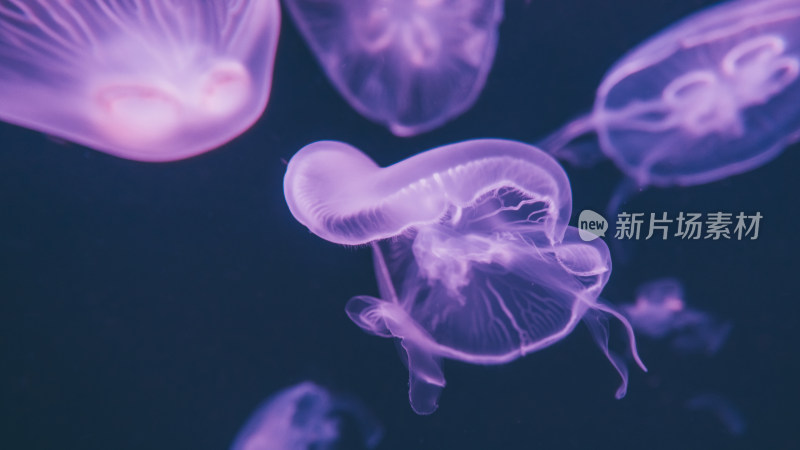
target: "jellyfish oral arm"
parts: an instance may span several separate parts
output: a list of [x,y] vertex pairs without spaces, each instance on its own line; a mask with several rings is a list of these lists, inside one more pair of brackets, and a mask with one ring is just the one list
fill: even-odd
[[381,296],[388,301],[395,304],[399,303],[397,295],[393,285],[388,267],[381,251],[377,243],[372,241],[371,246],[373,253],[373,264]]
[[603,158],[602,150],[596,145],[588,146],[568,145],[580,137],[594,132],[595,128],[595,118],[591,113],[577,118],[569,122],[565,125],[537,143],[538,146],[558,159],[567,161],[574,165],[591,165],[597,162]]
[[649,371],[639,356],[634,331],[630,323],[625,316],[614,309],[598,301],[592,306],[595,308],[613,316],[621,322],[625,329],[629,342],[631,354],[637,364],[644,372]]

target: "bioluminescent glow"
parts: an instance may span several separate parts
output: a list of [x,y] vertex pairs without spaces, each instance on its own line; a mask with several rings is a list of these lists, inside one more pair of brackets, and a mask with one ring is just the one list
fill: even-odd
[[375,335],[400,339],[410,373],[410,402],[417,414],[433,413],[445,381],[441,366],[443,357],[478,364],[501,364],[546,347],[566,337],[582,319],[623,379],[616,397],[626,394],[627,370],[622,359],[608,351],[608,314],[617,318],[626,326],[633,356],[640,365],[632,330],[626,319],[612,307],[597,300],[612,270],[607,246],[601,239],[583,243],[576,228],[567,226],[572,207],[570,186],[564,171],[549,155],[530,145],[504,140],[471,140],[430,150],[383,169],[360,151],[344,143],[325,141],[306,146],[291,159],[284,182],[285,196],[294,217],[320,237],[335,243],[354,245],[372,243],[381,298],[362,296],[351,299],[345,308],[350,318],[364,330]]
[[687,306],[682,284],[674,279],[668,278],[654,281],[643,285],[638,290],[635,303],[622,306],[624,312],[637,332],[654,339],[667,340],[674,349],[683,353],[704,353],[710,355],[717,353],[727,339],[732,327],[731,323],[719,320],[710,314]]
[[596,132],[601,150],[640,186],[692,185],[714,181],[755,168],[774,158],[786,147],[800,138],[800,4],[795,0],[738,0],[710,8],[672,26],[630,52],[609,71],[598,90],[593,112],[568,124],[542,143],[542,148],[571,160],[585,158],[586,145],[569,146],[570,142],[587,132]]
[[382,429],[366,411],[363,406],[353,400],[332,394],[325,389],[311,382],[303,382],[282,391],[269,398],[259,407],[239,433],[230,450],[332,450],[340,448],[339,444],[343,441],[347,430],[356,432],[357,436],[347,436],[360,442],[363,448],[368,449],[374,448],[382,438]]
[[174,0],[97,0],[81,2],[50,0],[3,0],[0,7],[0,120],[50,134],[118,156],[141,161],[167,161],[190,157],[221,145],[245,131],[263,113],[269,97],[274,60],[280,24],[278,0],[221,0],[210,2],[193,2]]
[[415,135],[433,129],[458,116],[471,107],[482,90],[493,61],[497,45],[497,30],[502,17],[503,0],[286,0],[286,4],[296,23],[331,81],[352,107],[371,120],[387,125],[394,134],[401,136]]

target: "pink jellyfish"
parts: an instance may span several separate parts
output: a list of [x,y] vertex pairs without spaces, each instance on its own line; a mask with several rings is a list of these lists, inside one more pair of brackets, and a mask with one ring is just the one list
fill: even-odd
[[77,2],[56,0],[3,0],[0,7],[0,120],[37,130],[124,158],[145,161],[169,161],[193,156],[223,144],[239,135],[257,120],[268,102],[280,22],[278,0],[218,0],[211,2],[172,0],[97,0]]

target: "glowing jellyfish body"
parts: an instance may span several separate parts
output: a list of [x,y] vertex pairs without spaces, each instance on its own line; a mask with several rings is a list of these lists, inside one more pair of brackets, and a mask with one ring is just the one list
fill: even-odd
[[167,161],[189,157],[216,147],[236,137],[258,119],[267,104],[271,86],[273,65],[280,24],[280,14],[277,0],[222,0],[211,2],[171,0],[98,0],[79,2],[48,0],[2,0],[0,7],[0,119],[79,143],[121,157],[145,161]]
[[[362,406],[355,401],[334,395],[323,388],[311,382],[303,382],[278,393],[264,402],[252,416],[237,436],[230,450],[332,450],[340,448],[355,448],[341,445],[349,439],[360,442],[360,448],[374,448],[382,438],[382,430]],[[354,436],[345,436],[348,430],[356,432]]]
[[295,218],[317,235],[332,242],[351,245],[372,243],[381,298],[362,296],[351,299],[345,308],[350,318],[365,331],[379,336],[400,338],[410,373],[410,399],[413,410],[423,415],[434,411],[445,381],[441,366],[443,357],[478,364],[502,364],[548,346],[566,337],[582,319],[624,380],[616,395],[624,396],[628,374],[621,359],[608,352],[607,314],[619,318],[628,329],[632,352],[637,359],[632,331],[624,317],[597,299],[611,273],[611,261],[604,241],[582,242],[576,229],[567,225],[571,210],[571,190],[565,173],[551,157],[532,146],[504,140],[471,140],[430,150],[383,169],[355,148],[339,142],[318,142],[305,147],[290,160],[284,183],[286,200]]
[[674,279],[662,279],[645,284],[639,288],[635,304],[623,305],[623,310],[636,331],[653,339],[668,340],[673,348],[683,353],[704,353],[713,355],[721,348],[730,333],[732,326],[729,322],[721,321],[707,313],[690,308],[686,305],[684,292],[681,283]]
[[371,120],[387,125],[395,135],[408,136],[434,129],[464,112],[474,103],[482,89],[493,61],[497,43],[497,29],[502,18],[503,0],[287,0],[286,4],[296,23],[332,82],[352,107]]
[[774,158],[786,147],[800,138],[800,3],[796,0],[739,0],[710,8],[674,25],[630,52],[609,71],[599,88],[592,113],[569,124],[542,143],[542,147],[568,159],[582,159],[586,146],[567,146],[578,136],[591,131],[596,132],[602,151],[640,186],[691,185],[710,182],[755,168]]

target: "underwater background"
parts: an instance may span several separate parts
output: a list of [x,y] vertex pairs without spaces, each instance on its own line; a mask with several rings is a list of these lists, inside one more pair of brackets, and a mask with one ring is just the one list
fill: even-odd
[[[715,356],[677,354],[665,343],[640,338],[639,349],[649,374],[632,367],[627,397],[614,400],[618,378],[581,324],[567,340],[503,366],[477,366],[446,360],[447,385],[436,414],[418,417],[408,405],[408,374],[390,341],[367,336],[344,315],[344,303],[355,294],[378,295],[368,248],[343,248],[317,238],[292,218],[283,198],[282,181],[288,159],[305,144],[322,139],[343,140],[365,151],[382,166],[434,147],[471,138],[493,137],[535,142],[592,106],[596,88],[608,68],[629,50],[672,23],[715,2],[697,0],[507,1],[495,63],[481,96],[469,112],[437,130],[412,138],[398,138],[354,112],[332,87],[284,10],[271,99],[264,116],[246,133],[221,148],[185,161],[150,165],[121,159],[0,122],[0,449],[226,449],[257,405],[276,391],[306,379],[360,399],[386,430],[378,449],[800,449],[798,365],[800,220],[800,145],[793,145],[771,163],[742,175],[691,188],[651,189],[631,199],[622,209],[631,212],[760,212],[763,217],[758,240],[642,240],[620,246],[607,236],[615,266],[603,297],[615,304],[632,302],[638,285],[669,275],[683,281],[689,305],[734,323],[729,339]],[[573,226],[583,208],[602,212],[622,175],[611,162],[586,169],[566,167],[573,189]],[[687,409],[689,398],[710,392],[724,397],[741,412],[747,427],[741,435],[732,434],[713,413]]]

